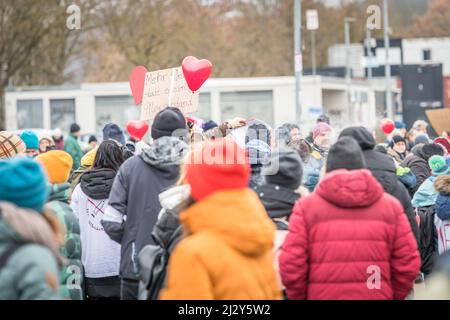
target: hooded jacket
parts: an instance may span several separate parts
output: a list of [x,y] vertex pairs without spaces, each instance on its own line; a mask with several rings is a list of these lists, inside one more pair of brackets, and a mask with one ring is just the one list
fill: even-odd
[[165,300],[251,300],[280,299],[281,295],[273,265],[272,250],[275,227],[268,217],[256,194],[251,189],[233,189],[217,191],[181,213],[180,219],[188,235],[178,244],[169,261],[167,287],[161,292],[161,298]]
[[67,260],[61,271],[60,278],[61,284],[60,288],[61,294],[64,298],[74,300],[83,300],[84,296],[83,288],[84,286],[84,271],[81,259],[82,254],[81,249],[80,227],[78,220],[69,204],[70,183],[50,185],[50,195],[46,207],[53,211],[56,215],[61,224],[65,230],[65,239],[64,243],[60,248],[60,252]]
[[[332,299],[405,299],[413,287],[413,283],[419,272],[420,260],[416,242],[410,228],[402,207],[397,200],[384,192],[382,187],[368,170],[337,170],[328,174],[321,182],[314,193],[298,202],[290,219],[289,233],[283,245],[280,260],[281,277],[289,299],[327,300]],[[370,275],[376,274],[380,280],[379,287],[376,282],[369,283]],[[371,289],[368,285],[378,286]]]
[[82,260],[86,277],[95,279],[115,276],[119,276],[120,252],[120,245],[109,238],[102,226],[101,221],[108,203],[109,196],[116,173],[113,169],[93,169],[84,173],[81,177],[81,182],[75,189],[72,195],[71,208],[79,220],[82,249]]
[[387,155],[374,150],[375,144],[375,140],[368,130],[363,127],[352,127],[344,130],[341,134],[341,136],[349,136],[354,138],[359,144],[363,152],[367,169],[371,171],[373,175],[383,187],[384,191],[393,196],[401,203],[406,214],[413,233],[417,241],[419,241],[419,229],[417,225],[416,218],[411,202],[411,198],[405,186],[399,180],[396,174],[396,169],[394,161]]
[[58,248],[53,231],[43,217],[35,212],[19,208],[9,203],[0,202],[0,257],[12,244],[23,244],[9,258],[5,266],[0,271],[0,300],[48,300],[61,299],[58,293],[58,262],[62,263],[61,257],[58,252]]
[[435,220],[435,224],[437,232],[438,240],[438,248],[440,256],[446,251],[450,249],[450,236],[449,232],[450,224],[450,175],[442,175],[435,180],[434,184],[435,190],[439,193],[436,202],[435,207],[436,213]]
[[187,151],[188,147],[186,143],[175,137],[168,137],[164,136],[156,140],[150,147],[143,150],[142,154],[129,159],[121,166],[113,184],[107,208],[102,220],[102,225],[111,239],[121,244],[121,251],[120,274],[124,279],[139,280],[139,272],[137,255],[146,244],[154,244],[151,234],[161,209],[158,197],[160,193],[176,183],[179,175],[179,166]]
[[428,157],[424,154],[422,150],[422,146],[418,146],[413,149],[411,154],[407,156],[403,162],[401,162],[401,166],[410,168],[413,173],[416,177],[416,186],[412,188],[409,188],[409,192],[411,197],[415,196],[414,195],[425,180],[430,176],[431,172],[428,163]]
[[66,151],[72,158],[73,159],[73,163],[72,170],[77,170],[79,167],[81,163],[81,158],[83,157],[83,153],[82,151],[77,137],[71,134],[67,137],[67,138],[64,143],[64,151]]

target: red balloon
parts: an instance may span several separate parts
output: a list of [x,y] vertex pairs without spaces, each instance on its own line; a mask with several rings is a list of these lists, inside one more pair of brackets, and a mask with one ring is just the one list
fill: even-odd
[[135,67],[131,73],[129,78],[130,86],[135,103],[137,105],[141,104],[142,101],[145,82],[145,78],[147,71],[147,69],[143,66],[137,66],[139,67]]
[[212,63],[208,60],[204,59],[200,60],[192,56],[189,56],[184,59],[182,63],[182,67],[183,73],[189,88],[194,92],[198,90],[204,83],[208,79],[212,72]]
[[393,132],[395,128],[395,123],[391,119],[385,118],[381,120],[381,128],[382,130],[385,134],[389,134]]
[[130,121],[128,122],[126,127],[128,132],[133,139],[138,141],[142,140],[143,136],[148,132],[149,126],[147,122],[143,120],[139,121]]

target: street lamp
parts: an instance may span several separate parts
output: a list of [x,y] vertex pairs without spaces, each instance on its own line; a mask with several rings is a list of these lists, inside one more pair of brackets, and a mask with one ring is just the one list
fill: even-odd
[[296,112],[296,116],[297,124],[301,126],[301,112],[302,114],[301,105],[301,87],[300,80],[301,82],[302,69],[301,36],[301,0],[295,0],[294,5],[294,61],[296,81],[295,84],[295,94]]

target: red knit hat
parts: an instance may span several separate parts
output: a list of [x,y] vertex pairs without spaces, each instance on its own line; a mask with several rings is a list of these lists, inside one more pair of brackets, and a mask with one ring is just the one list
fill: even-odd
[[250,173],[250,168],[245,154],[245,150],[241,148],[233,141],[229,139],[218,139],[203,144],[193,152],[192,152],[186,164],[186,179],[191,187],[191,194],[192,198],[198,201],[217,191],[225,189],[231,189],[244,188],[248,186]]
[[446,152],[450,154],[450,142],[445,138],[441,137],[434,140],[435,145],[436,144],[438,144],[444,147],[444,148],[448,151]]

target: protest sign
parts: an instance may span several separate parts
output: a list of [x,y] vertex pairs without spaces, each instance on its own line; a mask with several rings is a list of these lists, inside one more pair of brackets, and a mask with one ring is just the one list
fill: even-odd
[[177,68],[173,68],[146,73],[142,103],[141,120],[152,120],[158,112],[168,106],[177,107],[186,115],[197,111],[199,100],[199,92],[193,92],[189,89],[184,77],[181,66]]

